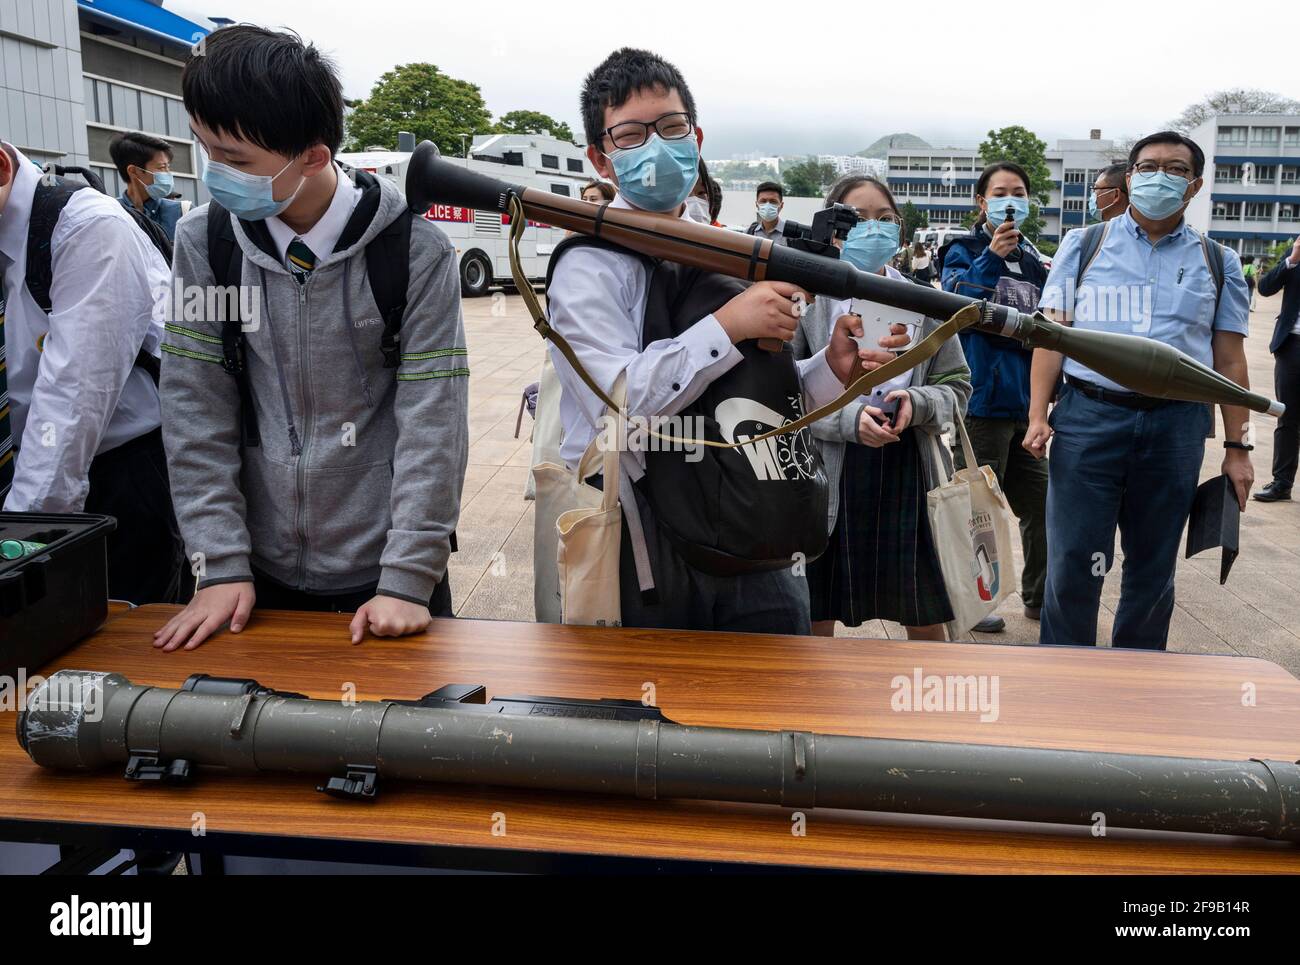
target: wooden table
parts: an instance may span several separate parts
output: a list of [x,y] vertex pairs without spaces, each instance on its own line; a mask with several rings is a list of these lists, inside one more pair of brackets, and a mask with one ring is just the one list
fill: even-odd
[[[243,634],[220,636],[194,652],[161,654],[150,647],[151,634],[176,608],[146,607],[115,616],[101,631],[47,667],[118,671],[136,682],[175,686],[193,672],[256,678],[264,685],[334,699],[354,685],[358,698],[415,698],[446,683],[484,683],[491,694],[640,698],[647,684],[669,719],[688,724],[1235,759],[1300,757],[1300,682],[1270,662],[1251,658],[1077,648],[1023,647],[585,628],[469,620],[439,620],[422,636],[349,645],[346,616],[260,611]],[[387,784],[372,805],[341,801],[316,793],[314,777],[271,774],[244,776],[205,770],[186,787],[143,786],[122,780],[120,772],[70,776],[34,766],[14,741],[14,719],[0,713],[0,840],[511,870],[687,870],[742,866],[956,872],[1300,872],[1300,847],[1254,839],[1112,830],[1102,839],[1084,828],[813,810],[806,812],[806,835],[793,835],[791,813],[778,807],[613,798],[468,787]],[[891,709],[891,681],[918,668],[925,674],[995,675],[999,685],[998,720],[981,723],[979,712],[902,712]],[[190,828],[201,819],[207,834],[196,839]]]

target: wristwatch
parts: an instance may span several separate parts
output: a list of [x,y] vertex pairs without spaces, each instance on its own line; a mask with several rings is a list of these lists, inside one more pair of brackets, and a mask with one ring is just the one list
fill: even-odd
[[1224,449],[1234,449],[1246,451],[1253,451],[1255,445],[1227,440],[1224,443]]

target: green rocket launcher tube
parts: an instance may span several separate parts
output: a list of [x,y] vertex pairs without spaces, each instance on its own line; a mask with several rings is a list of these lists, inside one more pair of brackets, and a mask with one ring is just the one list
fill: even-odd
[[[512,198],[517,198],[530,219],[604,239],[643,254],[751,281],[785,281],[813,293],[838,298],[855,297],[946,320],[978,299],[861,271],[846,261],[776,244],[768,239],[632,209],[614,208],[506,182],[441,159],[435,145],[426,141],[419,144],[409,160],[405,189],[412,210],[423,213],[436,203],[509,213]],[[1039,313],[1028,314],[983,300],[974,329],[1014,338],[1029,347],[1052,349],[1136,392],[1158,398],[1238,406],[1277,417],[1285,410],[1282,404],[1241,387],[1169,345],[1139,336],[1080,330],[1054,323]]]
[[[501,698],[476,704],[430,695],[421,701],[368,701],[349,704],[269,691],[253,682],[192,678],[180,689],[136,685],[116,674],[63,670],[34,690],[18,720],[18,740],[37,765],[70,771],[126,764],[127,778],[158,782],[187,780],[191,764],[221,766],[239,772],[282,771],[326,776],[325,792],[354,799],[373,798],[380,779],[497,786],[658,799],[694,799],[1054,823],[1220,834],[1300,841],[1300,767],[1291,762],[1213,760],[766,731],[682,726],[633,701],[585,701],[550,698]],[[511,701],[530,702],[521,711]]]

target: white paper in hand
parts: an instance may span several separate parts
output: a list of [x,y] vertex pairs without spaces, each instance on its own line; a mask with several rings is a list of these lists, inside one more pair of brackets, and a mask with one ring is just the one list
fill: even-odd
[[909,340],[908,344],[893,351],[901,351],[914,346],[925,317],[918,313],[860,299],[853,298],[849,311],[861,317],[864,335],[860,337],[854,336],[859,348],[865,350],[881,350],[880,339],[892,334],[890,326],[899,325],[906,327]]

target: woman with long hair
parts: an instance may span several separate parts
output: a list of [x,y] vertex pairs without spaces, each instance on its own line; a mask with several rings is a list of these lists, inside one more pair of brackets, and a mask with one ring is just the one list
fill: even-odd
[[[930,438],[961,418],[970,392],[969,373],[958,341],[948,340],[936,355],[812,426],[830,481],[829,546],[807,569],[814,634],[833,636],[837,620],[852,628],[877,618],[904,624],[909,638],[945,639],[943,624],[953,617],[929,525],[927,493],[940,479]],[[902,218],[889,187],[875,178],[855,175],[843,178],[830,189],[825,206],[842,203],[856,207],[860,220],[841,244],[843,258],[861,270],[904,281],[902,274],[888,265],[898,249]],[[811,356],[825,346],[838,317],[849,312],[853,302],[821,296],[804,312],[792,344],[797,358]],[[926,336],[943,321],[926,318],[915,338]]]

